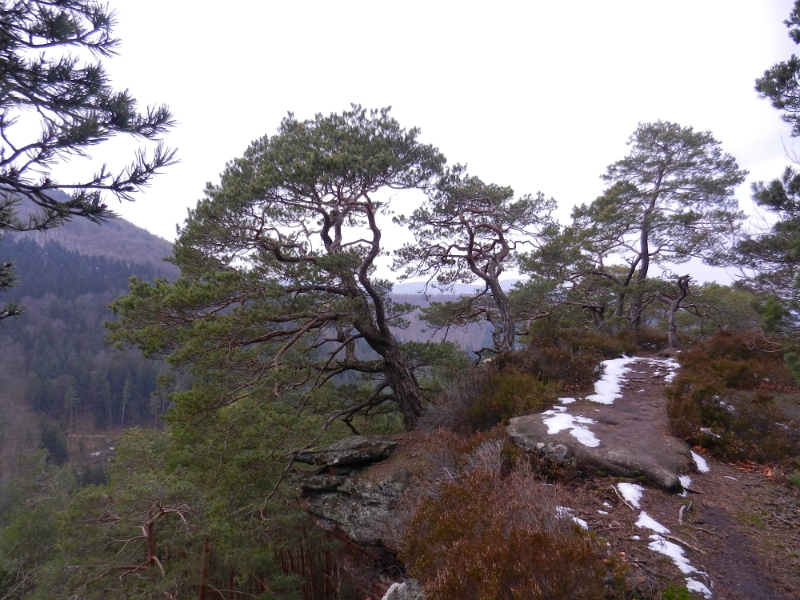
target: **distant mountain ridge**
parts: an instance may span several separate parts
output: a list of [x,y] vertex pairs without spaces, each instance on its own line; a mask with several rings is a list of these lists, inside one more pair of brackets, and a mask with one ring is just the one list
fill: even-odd
[[[482,289],[483,285],[476,283],[471,284],[455,284],[452,290],[443,292],[431,284],[427,291],[431,296],[472,294],[476,288]],[[409,282],[397,283],[393,285],[392,294],[409,295],[415,294],[422,295],[426,284],[423,280],[418,282]],[[517,283],[526,281],[526,279],[515,279],[502,280],[500,283],[503,290],[508,291]]]
[[[80,217],[75,217],[71,221],[53,229],[9,234],[9,239],[33,240],[41,246],[54,241],[69,250],[85,256],[100,256],[113,260],[141,265],[152,264],[156,276],[175,280],[179,275],[179,269],[163,259],[172,255],[172,243],[145,230],[121,218],[112,219],[98,225]],[[33,208],[23,205],[19,211],[21,217],[26,217]],[[2,259],[2,247],[0,243],[0,259]]]

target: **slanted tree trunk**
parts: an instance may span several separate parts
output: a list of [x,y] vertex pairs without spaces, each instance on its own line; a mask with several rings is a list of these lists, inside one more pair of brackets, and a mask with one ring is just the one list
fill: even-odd
[[495,348],[499,353],[508,353],[514,350],[516,338],[516,324],[511,312],[507,296],[501,286],[497,278],[489,278],[487,282],[499,314],[499,335],[493,337]]
[[677,349],[678,347],[677,330],[676,313],[681,308],[681,304],[688,294],[689,290],[689,280],[691,279],[689,275],[685,275],[677,279],[678,291],[674,296],[670,297],[663,294],[659,295],[659,299],[667,304],[668,332],[668,348]]

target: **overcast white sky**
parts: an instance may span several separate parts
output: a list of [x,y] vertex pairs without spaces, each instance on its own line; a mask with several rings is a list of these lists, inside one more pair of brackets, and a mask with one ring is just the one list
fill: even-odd
[[[796,51],[782,23],[791,10],[792,0],[603,0],[487,2],[413,1],[396,2],[235,0],[189,4],[172,0],[109,0],[119,17],[120,55],[106,63],[116,87],[127,88],[144,104],[167,103],[180,123],[166,138],[169,145],[177,147],[182,163],[167,170],[134,203],[115,207],[124,217],[160,236],[174,240],[176,226],[201,196],[206,181],[216,181],[226,162],[242,154],[251,141],[274,130],[288,110],[303,118],[346,109],[352,101],[368,107],[393,106],[393,114],[405,127],[421,127],[423,140],[440,148],[451,162],[468,163],[471,172],[490,182],[512,186],[519,194],[540,191],[557,199],[563,221],[574,204],[593,200],[603,189],[599,177],[607,165],[626,155],[625,142],[638,123],[662,119],[711,131],[755,180],[777,177],[787,162],[783,145],[792,143],[777,111],[755,95],[754,81],[765,69]],[[120,143],[102,147],[102,158],[113,165],[127,160]],[[749,182],[740,188],[740,201],[749,199]]]

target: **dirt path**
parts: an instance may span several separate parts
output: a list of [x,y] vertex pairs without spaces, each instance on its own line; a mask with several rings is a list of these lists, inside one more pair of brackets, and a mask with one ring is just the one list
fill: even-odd
[[[577,479],[565,487],[574,502],[575,513],[589,523],[590,529],[609,542],[615,555],[630,567],[627,578],[644,593],[663,587],[665,577],[679,589],[691,580],[708,587],[714,598],[745,600],[786,600],[800,598],[800,494],[793,488],[773,482],[762,474],[705,457],[709,471],[685,473],[691,478],[688,495],[684,496],[664,491],[639,479],[626,481],[645,487],[638,508],[625,500],[618,486],[621,478],[597,477],[586,480]],[[661,445],[668,428],[664,387],[664,369],[648,359],[641,359],[627,366],[631,369],[621,380],[621,396],[610,405],[597,405],[583,400],[569,405],[571,412],[582,411],[598,423],[589,427],[606,446]],[[642,525],[642,511],[670,532],[660,534],[663,542],[670,542],[683,550],[685,558],[696,572],[682,574],[672,559],[652,549],[654,530]],[[679,524],[679,510],[691,502],[691,506]]]

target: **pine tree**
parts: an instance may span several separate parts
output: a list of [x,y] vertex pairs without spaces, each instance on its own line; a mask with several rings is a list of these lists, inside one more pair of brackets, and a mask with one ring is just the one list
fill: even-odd
[[[113,89],[100,59],[112,56],[119,42],[113,35],[115,16],[106,6],[93,0],[17,0],[0,5],[0,240],[4,233],[53,228],[77,216],[99,223],[114,215],[105,202],[104,192],[121,200],[131,200],[133,193],[145,186],[160,169],[175,162],[175,153],[159,142],[159,137],[174,124],[173,118],[167,106],[150,107],[140,114],[136,100],[127,92]],[[57,182],[52,170],[55,165],[76,157],[86,157],[92,148],[119,134],[157,142],[151,154],[143,150],[137,152],[131,164],[113,173],[104,163],[90,178]],[[0,260],[0,292],[15,282],[12,263]],[[10,303],[0,310],[0,319],[21,313],[18,304]],[[96,60],[84,62],[77,56],[87,52]],[[25,137],[24,130],[40,130],[39,136]]]

